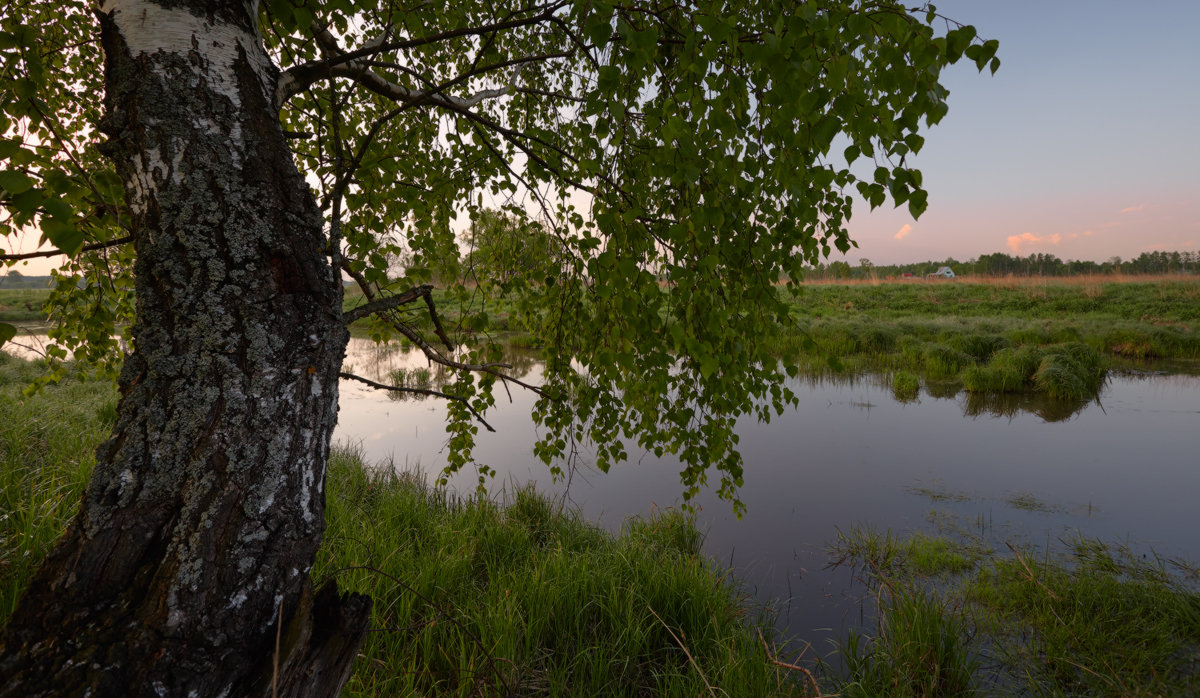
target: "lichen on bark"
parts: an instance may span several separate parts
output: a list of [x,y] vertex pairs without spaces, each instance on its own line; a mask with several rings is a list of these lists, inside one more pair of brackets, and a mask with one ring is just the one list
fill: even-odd
[[[323,478],[337,410],[336,379],[348,337],[341,316],[341,283],[323,252],[322,220],[312,195],[293,163],[272,106],[274,72],[252,28],[243,3],[175,3],[170,8],[139,0],[109,0],[99,12],[106,63],[106,150],[126,184],[137,256],[135,269],[138,317],[120,381],[121,400],[112,438],[97,450],[97,465],[80,513],[49,557],[0,639],[0,673],[11,678],[0,695],[57,695],[68,689],[99,695],[217,695],[249,692],[272,661],[274,629],[281,621],[308,628],[307,641],[341,647],[330,655],[317,646],[296,648],[296,656],[333,657],[349,663],[364,629],[370,603],[324,591],[315,605],[308,575],[323,528]],[[343,667],[326,667],[330,676],[348,675]],[[43,642],[48,628],[54,628],[55,643]]]

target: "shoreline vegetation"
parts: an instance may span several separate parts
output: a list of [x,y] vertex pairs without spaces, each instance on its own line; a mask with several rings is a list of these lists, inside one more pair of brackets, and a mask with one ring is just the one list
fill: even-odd
[[[892,384],[897,399],[914,399],[922,386],[935,395],[949,395],[964,390],[973,396],[1024,395],[1048,397],[1064,404],[1063,415],[1096,398],[1110,370],[1155,370],[1165,362],[1175,362],[1175,368],[1200,367],[1200,276],[1168,275],[1155,277],[1110,275],[1054,278],[962,278],[954,280],[924,280],[809,282],[779,289],[789,303],[793,326],[766,340],[772,353],[796,364],[800,372],[813,376],[876,373]],[[481,291],[454,296],[440,291],[439,307],[445,308],[444,323],[524,348],[538,348],[538,339],[526,330],[531,325],[511,300],[498,293],[480,302]],[[349,295],[347,306],[362,301]]]
[[[830,542],[831,564],[852,566],[869,591],[862,607],[867,620],[836,648],[796,650],[802,639],[772,638],[769,609],[755,608],[727,570],[701,553],[702,534],[684,514],[668,510],[628,521],[619,534],[607,533],[530,489],[512,489],[503,501],[456,497],[427,485],[420,477],[366,464],[355,450],[340,448],[331,461],[327,489],[327,534],[313,573],[316,580],[335,575],[343,588],[369,593],[375,600],[373,626],[344,695],[524,695],[807,696],[834,693],[845,696],[1098,695],[1196,695],[1200,687],[1200,569],[1183,561],[1151,558],[1093,540],[1070,541],[1064,551],[996,546],[977,531],[934,518],[936,531],[902,536],[855,525]],[[70,377],[29,397],[21,392],[39,373],[38,365],[0,353],[0,623],[7,619],[38,563],[74,513],[92,466],[92,452],[116,419],[116,395],[111,383]]]

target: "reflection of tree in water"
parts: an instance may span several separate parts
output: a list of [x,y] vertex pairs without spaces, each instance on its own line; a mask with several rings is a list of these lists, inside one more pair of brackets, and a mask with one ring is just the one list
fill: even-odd
[[[458,372],[448,367],[424,361],[424,356],[417,347],[396,345],[382,348],[386,351],[369,350],[354,354],[356,358],[360,356],[367,360],[366,367],[375,380],[393,386],[447,392],[447,387],[457,379]],[[509,367],[501,369],[506,375],[522,380],[542,364],[538,350],[501,345],[503,353],[501,362]],[[421,400],[437,396],[419,392],[388,391],[387,395],[390,400],[401,402],[412,400]]]
[[964,415],[969,417],[992,416],[1012,418],[1022,413],[1033,414],[1048,422],[1055,422],[1067,420],[1082,412],[1093,400],[1071,400],[1057,399],[1034,393],[982,393],[968,392],[964,406]]

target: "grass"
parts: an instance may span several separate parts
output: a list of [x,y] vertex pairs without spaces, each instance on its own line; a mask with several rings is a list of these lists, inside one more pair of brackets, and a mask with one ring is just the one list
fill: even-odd
[[526,487],[514,490],[506,503],[474,498],[461,500],[425,486],[418,477],[371,474],[354,453],[342,451],[331,462],[327,540],[314,574],[337,576],[342,587],[370,594],[375,600],[375,626],[345,695],[702,695],[721,691],[754,695],[803,694],[798,685],[774,664],[757,637],[758,629],[735,586],[700,553],[701,536],[687,517],[670,511],[630,521],[617,537],[606,533]]
[[845,671],[833,677],[834,689],[845,696],[962,696],[971,695],[1134,696],[1197,695],[1200,690],[1200,592],[1194,566],[1083,538],[1069,541],[1064,550],[1007,547],[1007,552],[988,550],[973,536],[946,537],[916,534],[908,539],[858,526],[840,536],[831,551],[835,565],[853,565],[872,588],[877,623],[873,635],[853,631],[837,650]]
[[0,352],[0,624],[10,616],[20,590],[25,588],[38,563],[63,530],[77,508],[94,463],[93,449],[107,436],[116,417],[116,395],[110,384],[91,383],[68,379],[58,384],[51,384],[30,398],[21,393],[40,373],[38,366]]
[[873,637],[852,631],[839,653],[845,669],[835,683],[836,694],[848,697],[881,697],[910,698],[940,696],[976,696],[975,677],[980,668],[979,660],[968,649],[969,630],[958,615],[933,594],[920,589],[884,590],[878,605],[880,609],[877,632]]
[[9,322],[41,322],[45,320],[45,315],[42,308],[50,293],[50,289],[0,289],[0,321]]

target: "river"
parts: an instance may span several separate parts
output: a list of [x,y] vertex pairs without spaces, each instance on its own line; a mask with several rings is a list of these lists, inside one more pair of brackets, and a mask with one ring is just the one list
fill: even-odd
[[[704,550],[719,563],[731,566],[750,596],[775,609],[780,632],[828,647],[826,642],[861,621],[860,589],[846,570],[829,570],[827,548],[839,532],[857,524],[900,533],[949,526],[974,533],[1001,549],[1005,541],[1045,546],[1080,534],[1188,560],[1200,559],[1200,505],[1200,375],[1114,371],[1097,401],[1076,405],[1012,396],[987,401],[958,391],[936,396],[924,389],[916,401],[898,402],[877,377],[791,381],[801,403],[765,425],[746,418],[738,426],[747,473],[739,496],[748,509],[741,520],[709,491],[698,498],[698,524],[706,534]],[[553,482],[549,470],[531,454],[536,432],[528,414],[534,396],[514,390],[510,404],[502,391],[489,421],[498,431],[477,436],[476,458],[498,471],[489,488],[496,495],[530,481],[610,530],[618,530],[625,518],[680,504],[679,462],[637,452],[606,474],[581,466],[568,481]],[[445,465],[444,407],[436,398],[398,400],[360,384],[343,382],[338,440],[363,447],[368,459],[435,474]],[[386,382],[390,370],[427,366],[421,354],[352,339],[346,362],[357,372]],[[449,486],[463,492],[476,487],[474,471],[453,476]],[[526,355],[519,363],[527,378],[536,381],[540,366]]]
[[[791,381],[801,403],[765,425],[746,418],[739,424],[746,482],[738,493],[747,510],[739,521],[728,504],[705,491],[695,501],[698,525],[706,534],[704,549],[718,564],[729,566],[750,597],[775,612],[780,634],[810,641],[822,655],[847,628],[862,622],[862,590],[847,569],[830,570],[827,548],[841,530],[860,524],[900,533],[950,528],[973,533],[998,548],[1008,541],[1045,546],[1082,535],[1190,561],[1200,560],[1200,504],[1200,374],[1113,371],[1098,400],[1076,405],[1019,397],[981,399],[962,392],[923,389],[918,399],[901,403],[875,376]],[[510,402],[502,390],[488,419],[497,433],[480,430],[474,455],[499,473],[487,486],[494,497],[528,482],[613,532],[629,517],[680,504],[679,462],[632,451],[630,460],[603,474],[587,466],[587,449],[568,480],[556,481],[531,452],[537,434],[530,417],[533,395],[515,388]],[[401,469],[420,469],[433,479],[446,463],[445,405],[436,398],[398,398],[356,382],[342,381],[337,442],[362,448],[369,462]],[[420,353],[353,338],[346,359],[347,370],[385,383],[391,370],[427,367]],[[529,353],[512,355],[518,374],[536,383],[541,367]],[[451,477],[449,486],[462,494],[475,490],[477,474],[470,470]],[[36,346],[38,337],[24,337],[21,343]],[[10,344],[5,350],[29,355]]]

